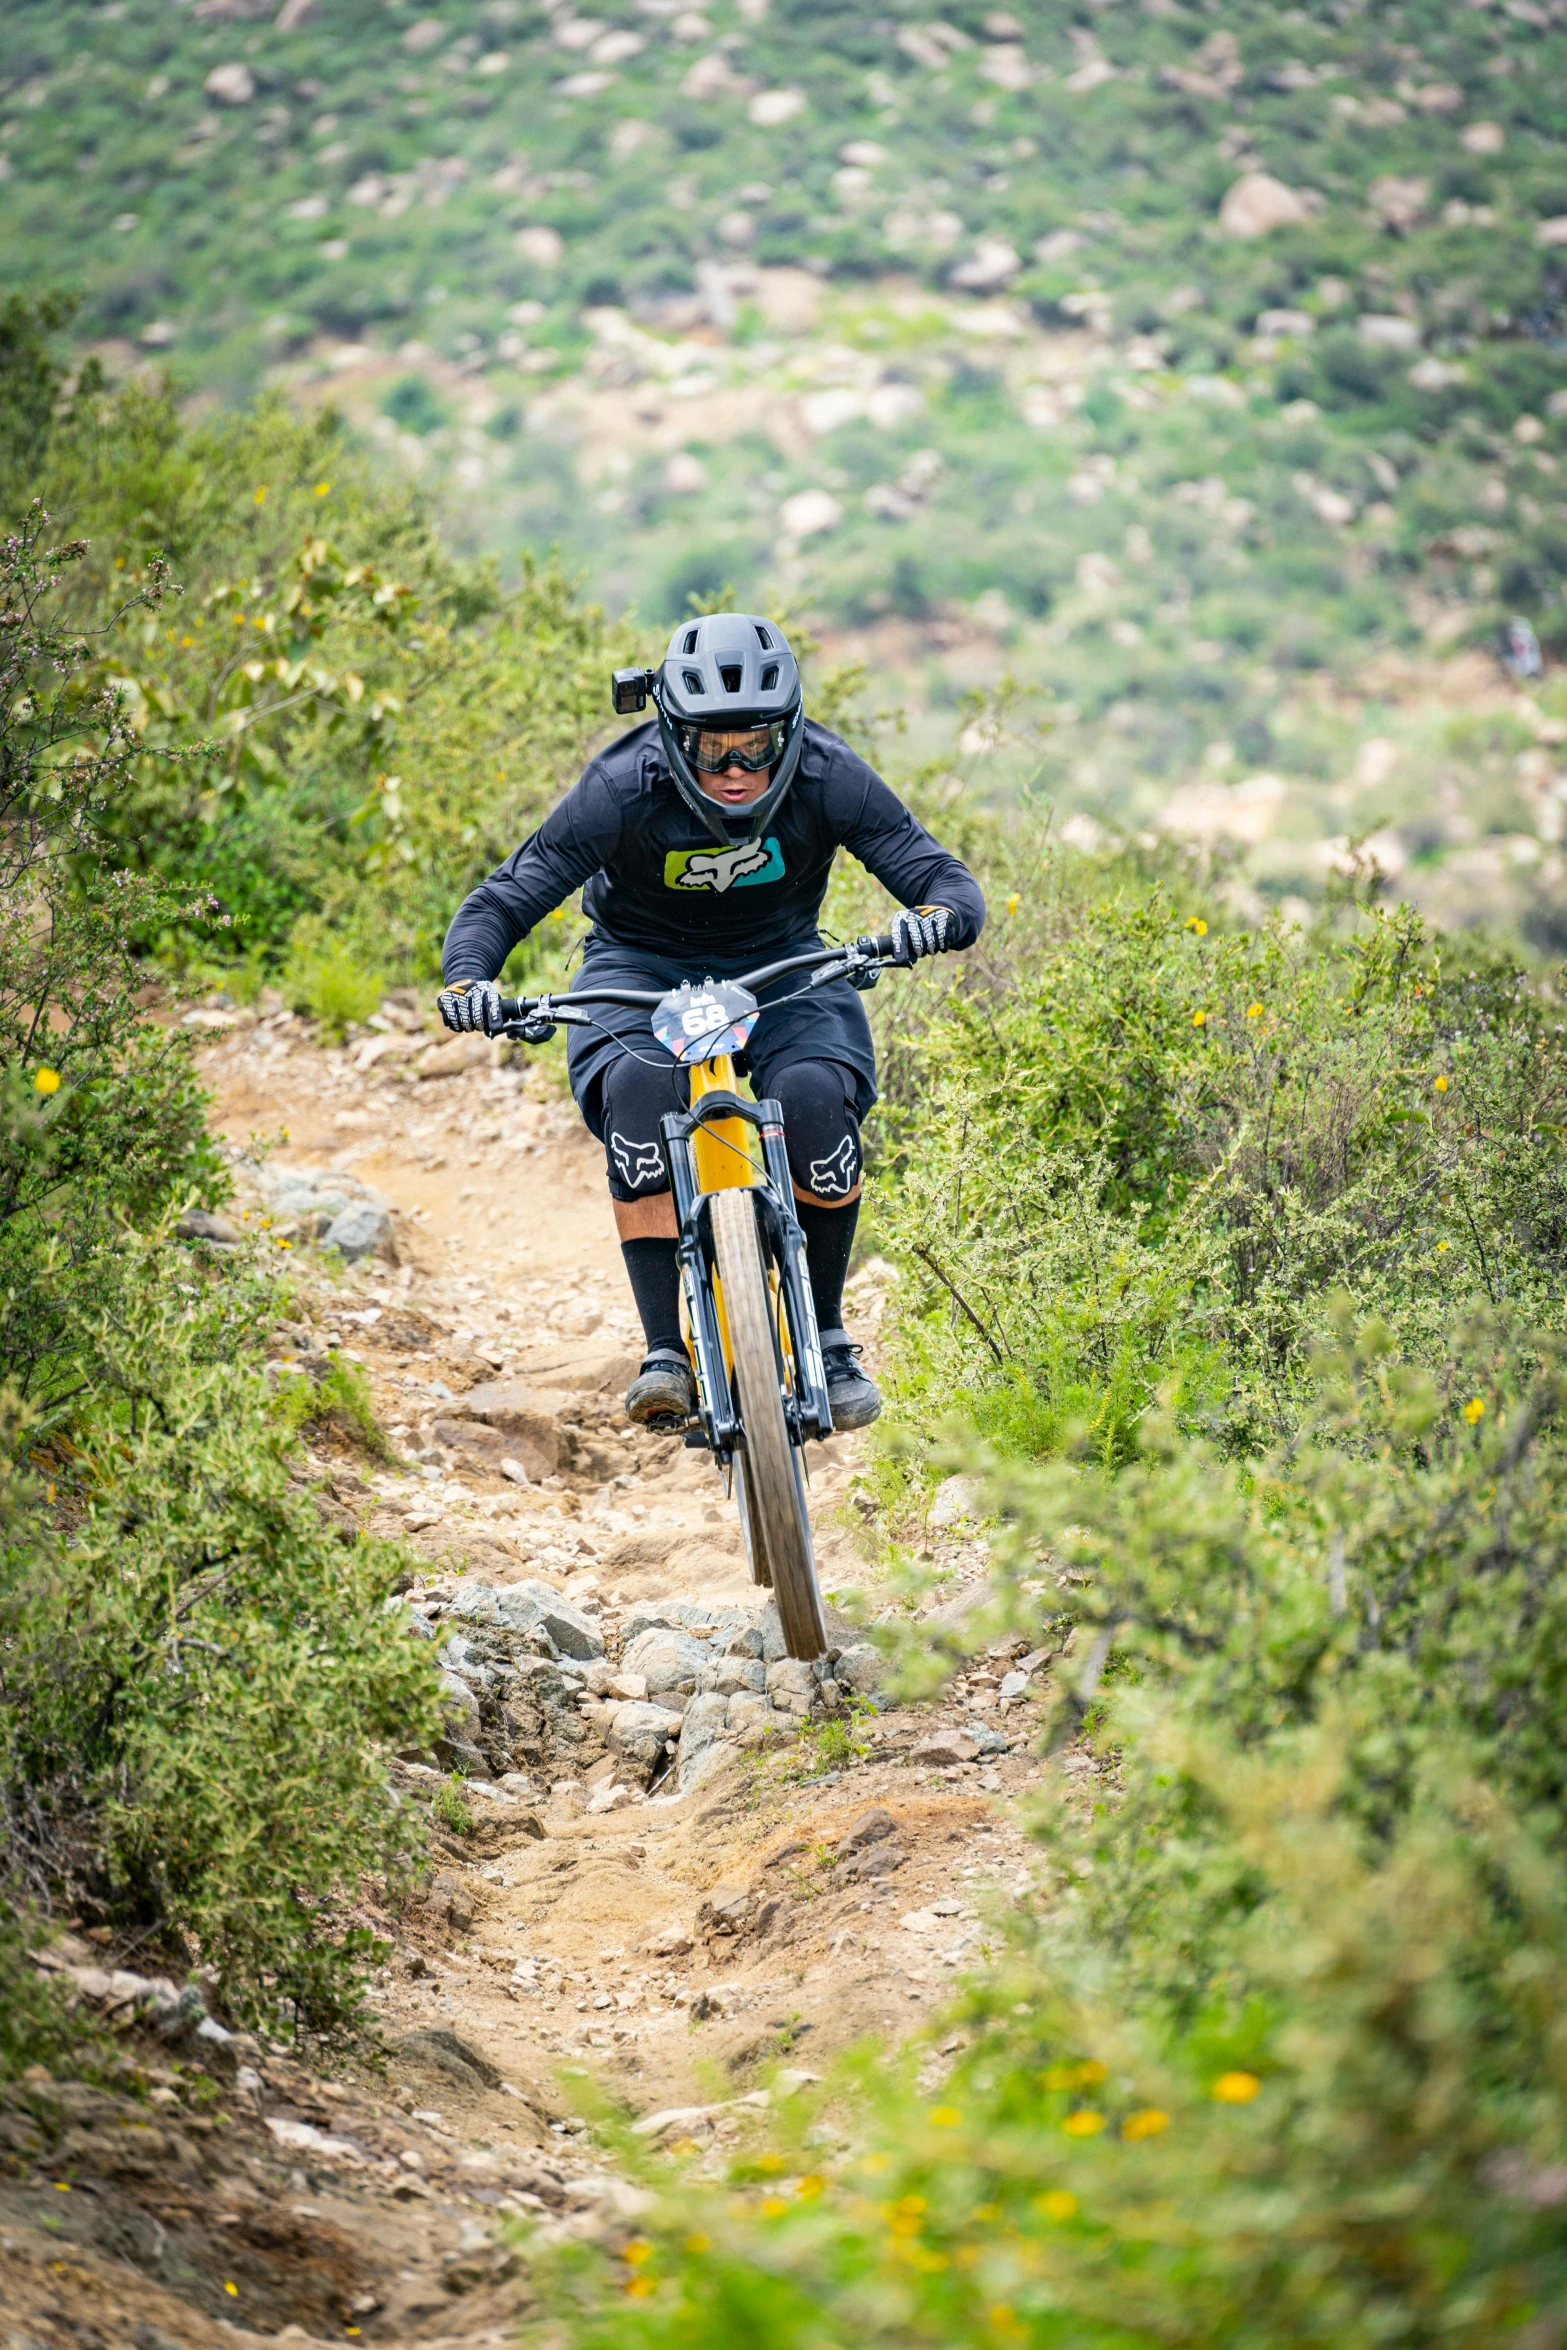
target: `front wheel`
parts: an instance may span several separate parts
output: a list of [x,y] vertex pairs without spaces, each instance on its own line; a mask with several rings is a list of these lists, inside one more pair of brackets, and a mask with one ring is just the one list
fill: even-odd
[[712,1235],[731,1347],[735,1383],[744,1433],[744,1456],[736,1486],[755,1578],[774,1588],[786,1648],[793,1657],[812,1661],[826,1651],[826,1635],[799,1459],[790,1438],[784,1410],[784,1370],[763,1261],[753,1195],[749,1187],[718,1191],[711,1198]]

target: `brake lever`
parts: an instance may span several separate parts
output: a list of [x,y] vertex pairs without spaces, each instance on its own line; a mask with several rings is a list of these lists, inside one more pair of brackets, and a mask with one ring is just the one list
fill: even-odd
[[884,965],[877,942],[873,936],[867,935],[851,942],[839,964],[826,966],[817,977],[822,981],[845,975],[856,992],[871,992],[878,984]]
[[549,1041],[558,1032],[555,1021],[532,1017],[524,1020],[507,1023],[491,1033],[504,1038],[537,1044]]

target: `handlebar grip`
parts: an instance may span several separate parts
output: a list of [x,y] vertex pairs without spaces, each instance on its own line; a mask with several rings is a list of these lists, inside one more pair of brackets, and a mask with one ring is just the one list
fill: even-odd
[[509,1023],[524,1018],[524,999],[503,996],[500,1000],[500,1009],[503,1020]]

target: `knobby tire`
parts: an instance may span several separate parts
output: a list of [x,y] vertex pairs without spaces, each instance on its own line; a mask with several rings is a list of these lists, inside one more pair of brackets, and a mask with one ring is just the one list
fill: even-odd
[[753,1195],[747,1187],[712,1194],[712,1233],[732,1351],[734,1374],[745,1435],[743,1473],[735,1481],[756,1580],[772,1584],[788,1654],[812,1661],[825,1652],[827,1640],[798,1453],[790,1441],[783,1403],[784,1371],[763,1260]]

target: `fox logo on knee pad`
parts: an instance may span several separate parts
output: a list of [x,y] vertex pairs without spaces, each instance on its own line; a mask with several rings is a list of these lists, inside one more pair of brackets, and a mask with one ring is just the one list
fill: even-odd
[[811,1162],[809,1173],[810,1190],[819,1197],[845,1197],[852,1189],[859,1174],[859,1157],[856,1137],[852,1133],[845,1135],[837,1151],[826,1159]]
[[658,1145],[637,1144],[612,1131],[609,1138],[611,1152],[622,1181],[630,1190],[655,1185],[666,1178],[662,1152]]

